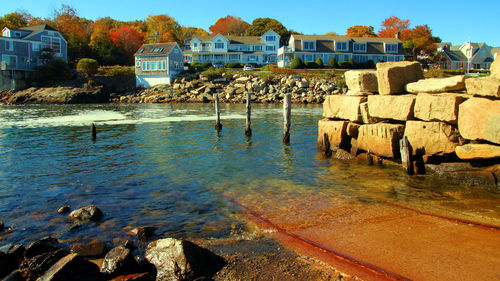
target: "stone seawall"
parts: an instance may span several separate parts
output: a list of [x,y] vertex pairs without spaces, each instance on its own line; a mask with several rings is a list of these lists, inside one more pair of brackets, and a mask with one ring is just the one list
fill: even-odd
[[[462,76],[446,78],[423,79],[423,72],[419,62],[378,63],[376,71],[355,70],[346,72],[346,83],[349,89],[346,95],[328,95],[323,105],[323,120],[319,120],[318,137],[318,145],[327,151],[328,144],[337,158],[377,159],[400,162],[400,140],[406,137],[411,147],[411,158],[415,166],[419,165],[430,170],[446,173],[452,171],[438,168],[432,164],[449,165],[454,172],[477,170],[486,171],[490,176],[489,182],[500,185],[500,59],[497,57],[491,68],[491,76],[478,78]],[[414,167],[418,171],[424,173],[424,169]],[[328,136],[328,142],[324,141],[324,136]]]

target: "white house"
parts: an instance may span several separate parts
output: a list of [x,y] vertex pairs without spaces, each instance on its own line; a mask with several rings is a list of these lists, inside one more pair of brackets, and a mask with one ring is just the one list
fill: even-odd
[[190,39],[185,42],[184,60],[189,63],[196,62],[202,63],[207,62],[214,64],[223,64],[233,62],[237,62],[243,64],[252,63],[260,65],[264,65],[276,61],[277,50],[279,49],[280,35],[272,30],[269,30],[261,36],[226,36],[219,34],[212,36],[196,36]]
[[466,42],[465,44],[453,46],[449,43],[442,43],[438,45],[438,51],[442,52],[444,59],[441,63],[441,68],[454,70],[467,68],[470,62],[470,69],[489,69],[495,57],[492,53],[492,49],[484,43],[474,43]]
[[157,44],[145,44],[139,48],[135,55],[135,63],[136,85],[138,87],[150,87],[159,84],[170,84],[173,77],[183,71],[183,57],[182,52],[177,43],[159,43]]

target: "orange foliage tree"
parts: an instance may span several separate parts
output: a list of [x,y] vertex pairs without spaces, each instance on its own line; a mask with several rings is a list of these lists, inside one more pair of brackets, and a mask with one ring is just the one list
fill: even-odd
[[147,28],[146,37],[149,43],[173,42],[182,43],[180,37],[181,29],[180,25],[176,22],[174,18],[169,16],[165,14],[159,15],[149,15],[146,19],[146,24]]
[[410,24],[410,20],[406,19],[407,20],[403,20],[395,16],[391,16],[383,21],[381,25],[381,29],[379,30],[378,35],[380,37],[384,37],[388,38],[393,37],[399,32],[403,32],[403,31],[408,29]]
[[403,42],[403,47],[413,53],[415,60],[419,56],[425,56],[429,57],[433,56],[436,50],[435,44],[433,44],[441,41],[439,37],[432,37],[432,30],[426,25],[419,25],[412,29],[408,29],[403,31],[401,35],[401,38]]
[[223,18],[219,18],[214,25],[210,26],[209,29],[212,35],[220,34],[225,35],[234,35],[238,36],[243,35],[250,25],[239,17],[234,17],[229,15]]
[[87,57],[90,50],[89,46],[91,29],[92,22],[83,18],[78,17],[75,9],[67,5],[62,4],[62,7],[54,12],[54,17],[53,22],[57,30],[61,32],[68,42],[68,56],[70,57],[70,61],[76,62],[77,58]]
[[355,37],[377,37],[377,36],[374,31],[374,27],[372,26],[355,25],[353,26],[352,26],[347,29],[346,36]]
[[110,38],[115,45],[116,46],[121,48],[125,51],[127,55],[132,56],[139,48],[143,43],[144,39],[142,34],[132,27],[128,25],[123,25],[123,26],[114,31],[110,33]]

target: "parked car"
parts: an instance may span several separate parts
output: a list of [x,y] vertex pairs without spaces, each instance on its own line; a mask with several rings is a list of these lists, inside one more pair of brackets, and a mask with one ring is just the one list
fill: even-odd
[[249,64],[246,64],[245,66],[244,64],[243,71],[251,71],[253,70],[253,66]]
[[220,63],[215,63],[214,65],[213,63],[213,68],[224,68],[224,64]]

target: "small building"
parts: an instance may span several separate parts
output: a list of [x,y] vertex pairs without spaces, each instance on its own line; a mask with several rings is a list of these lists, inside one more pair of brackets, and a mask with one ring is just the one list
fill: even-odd
[[320,58],[327,65],[332,57],[338,62],[348,61],[352,59],[357,63],[365,63],[371,60],[375,63],[379,62],[398,61],[403,61],[405,57],[405,52],[400,39],[396,38],[360,37],[353,37],[337,35],[302,35],[292,34],[287,45],[282,47],[278,50],[278,66],[283,67],[289,67],[290,63],[295,57],[299,57],[303,62],[313,62]]
[[67,61],[67,42],[63,36],[57,31],[48,25],[44,24],[16,29],[12,29],[7,27],[3,28],[0,40],[0,57],[1,63],[0,74],[0,89],[17,89],[25,87],[27,81],[37,66],[43,65],[52,59],[59,59]]
[[170,84],[173,77],[183,71],[183,55],[181,50],[177,43],[157,43],[155,44],[145,44],[141,46],[135,54],[135,63],[136,85],[138,87],[150,87],[159,84]]
[[494,59],[491,49],[486,43],[473,43],[467,42],[459,46],[453,46],[449,43],[443,43],[439,44],[437,50],[442,53],[442,58],[440,62],[440,68],[453,70],[460,69],[467,69],[470,62],[470,69],[489,69]]
[[271,63],[276,63],[277,57],[277,51],[279,47],[280,35],[272,30],[269,30],[261,36],[226,36],[219,34],[212,36],[196,36],[185,41],[184,48],[184,60],[189,63],[195,62],[202,63],[209,62],[213,64],[224,64],[232,62],[236,62],[242,64],[247,64],[252,63],[258,65],[265,65]]

